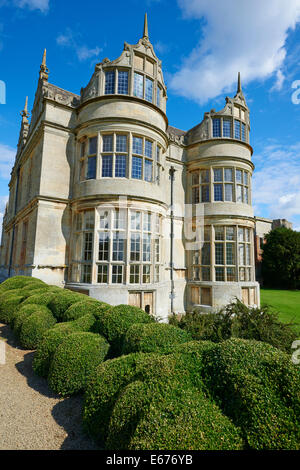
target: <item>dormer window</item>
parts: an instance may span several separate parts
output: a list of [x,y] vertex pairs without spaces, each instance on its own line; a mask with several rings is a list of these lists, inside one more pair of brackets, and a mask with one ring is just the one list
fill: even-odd
[[232,135],[231,130],[231,119],[227,119],[223,118],[223,137],[226,137],[231,138]]
[[123,71],[119,70],[118,73],[118,94],[128,94],[128,71]]
[[214,118],[213,121],[213,137],[221,137],[221,122],[220,118]]
[[143,75],[140,74],[135,72],[134,75],[134,96],[141,98],[143,98]]
[[147,101],[152,102],[153,100],[153,81],[150,79],[146,77],[145,84],[145,98]]
[[105,94],[114,94],[115,92],[115,71],[109,71],[105,72]]

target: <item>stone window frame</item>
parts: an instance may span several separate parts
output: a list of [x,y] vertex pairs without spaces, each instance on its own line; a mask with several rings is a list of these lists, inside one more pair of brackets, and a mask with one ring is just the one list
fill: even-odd
[[[101,205],[96,208],[76,212],[74,219],[73,241],[72,254],[72,282],[90,283],[100,285],[111,285],[124,284],[132,286],[135,285],[148,285],[159,282],[159,278],[161,262],[161,215],[153,211],[149,211],[145,209],[136,209],[125,207],[121,208],[110,205]],[[132,232],[140,234],[140,259],[131,261],[131,247],[130,245]],[[124,240],[123,249],[123,260],[114,259],[114,236],[117,232],[123,234],[122,239]],[[103,233],[108,233],[108,255],[107,260],[101,260],[98,255],[99,247],[99,236]],[[91,259],[84,259],[84,248],[86,241],[86,234],[92,234],[93,241],[92,254]],[[145,233],[150,236],[150,259],[143,259],[143,234]],[[130,282],[130,270],[133,265],[139,266],[139,283],[134,283]],[[131,215],[136,212],[141,214],[141,224],[139,229],[131,228]],[[122,282],[112,282],[113,278],[118,281],[117,274],[113,274],[114,266],[121,266],[122,274]],[[93,214],[93,228],[84,224],[85,213]],[[144,214],[150,214],[150,230],[144,230],[143,226],[144,222]],[[104,226],[100,226],[100,215],[105,212],[108,213],[108,224]],[[115,224],[117,213],[122,214],[122,218],[117,220],[123,220],[122,225]],[[159,249],[158,257],[156,256],[155,245],[157,238]],[[90,282],[86,281],[90,275]],[[104,280],[104,282],[99,282],[99,279]],[[103,275],[101,278],[101,271]]]
[[[103,85],[103,95],[107,96],[116,95],[127,96],[130,94],[130,90],[131,86],[130,83],[131,79],[130,78],[130,74],[131,68],[127,67],[113,67],[111,68],[107,68],[104,70]],[[128,74],[128,88],[127,93],[119,93],[119,72],[127,72]],[[114,92],[112,93],[107,93],[105,92],[106,88],[106,73],[111,73],[109,72],[114,72]]]
[[[245,143],[249,143],[249,132],[246,119],[246,111],[236,106],[234,107],[239,109],[239,115],[219,115],[211,116],[210,134],[212,139],[232,139],[240,141]],[[230,136],[224,134],[224,121],[230,121]],[[239,137],[236,137],[236,130],[235,121],[239,122],[240,129],[239,130]],[[218,135],[215,135],[215,131],[218,127],[219,130]],[[220,121],[218,125],[214,122],[216,120]],[[242,110],[244,113],[244,120],[242,117]]]
[[[192,204],[205,203],[241,203],[251,205],[251,175],[250,171],[240,167],[227,165],[221,166],[214,165],[209,167],[203,167],[190,171],[190,182],[191,192],[190,199]],[[215,200],[215,185],[219,185],[222,186],[222,200]],[[226,192],[226,185],[232,185],[232,200],[225,200]],[[215,181],[214,174],[214,170],[222,170],[222,177],[220,181]],[[225,175],[225,170],[232,170],[233,176],[232,181],[226,180]],[[203,171],[209,171],[209,176],[208,181],[201,180],[201,176]],[[208,198],[204,200],[202,190],[203,187],[209,187]],[[238,187],[241,187],[241,192],[242,200],[238,202]],[[241,182],[238,181],[237,176],[238,171],[242,172],[242,178]],[[247,182],[245,182],[245,174],[247,177]],[[247,194],[248,199],[245,203],[246,195]]]
[[[209,248],[210,264],[206,264],[202,262],[202,248],[200,245],[198,250],[193,250],[190,255],[190,259],[189,282],[252,282],[254,279],[254,249],[254,230],[250,226],[239,224],[229,224],[210,224],[205,226],[204,229],[207,233],[204,232],[204,243],[209,244]],[[234,264],[227,263],[227,244],[234,245]],[[222,244],[223,248],[222,254],[223,258],[223,263],[216,263],[216,244]],[[239,245],[243,245],[244,255],[244,260],[247,261],[246,254],[246,245],[249,256],[249,262],[240,264],[239,249]],[[238,240],[238,229],[243,229],[245,234],[248,229],[249,238],[242,241]],[[224,233],[224,240],[216,239],[216,227],[223,227]],[[234,240],[226,239],[226,228],[234,227]],[[210,278],[204,277],[202,273],[203,268],[210,268]],[[216,274],[216,269],[223,270],[222,280],[218,280]],[[230,279],[228,274],[229,270],[234,269],[234,273]],[[244,270],[246,276],[241,276],[241,270]]]
[[[112,180],[120,179],[139,180],[148,183],[152,183],[160,185],[160,176],[163,169],[163,148],[161,144],[151,136],[135,132],[119,130],[104,130],[97,133],[81,137],[78,142],[79,165],[77,179],[79,183],[90,179],[103,180],[107,179]],[[116,176],[116,160],[119,155],[126,157],[126,163],[125,176]],[[132,167],[133,157],[142,158],[141,173],[141,178],[132,178]],[[103,156],[111,156],[112,160],[112,176],[102,176],[103,162]],[[126,136],[127,140],[127,151],[117,151],[117,136]],[[95,178],[87,178],[88,162],[88,158],[95,158]],[[142,154],[133,153],[133,138],[135,137],[142,139]],[[112,136],[112,151],[103,151],[103,136]],[[97,138],[97,153],[89,154],[89,141],[94,138]],[[151,162],[151,180],[145,179],[146,175],[145,170],[147,162]],[[146,153],[146,140],[152,143],[152,159]],[[159,159],[157,152],[159,148]]]

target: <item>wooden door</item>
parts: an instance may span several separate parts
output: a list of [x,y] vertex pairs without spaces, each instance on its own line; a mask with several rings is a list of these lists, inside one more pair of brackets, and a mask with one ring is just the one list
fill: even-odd
[[141,292],[129,292],[129,305],[134,306],[141,308],[142,308],[142,297]]

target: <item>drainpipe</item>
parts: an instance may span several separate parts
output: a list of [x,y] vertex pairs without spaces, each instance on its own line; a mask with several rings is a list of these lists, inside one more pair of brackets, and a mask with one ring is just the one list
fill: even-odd
[[170,220],[171,224],[170,231],[170,273],[171,289],[170,293],[171,305],[171,314],[174,314],[174,299],[175,295],[174,284],[174,265],[173,261],[174,245],[174,207],[173,209],[174,201],[174,190],[175,168],[172,166],[169,171],[171,183],[171,201]]
[[[8,272],[8,276],[9,278],[11,276],[11,272],[13,255],[14,244],[15,232],[15,222],[13,225],[12,231],[12,235],[10,251],[9,266]],[[14,216],[16,215],[17,211],[18,197],[19,185],[20,167],[19,167],[17,171],[16,191],[15,197],[14,212]]]

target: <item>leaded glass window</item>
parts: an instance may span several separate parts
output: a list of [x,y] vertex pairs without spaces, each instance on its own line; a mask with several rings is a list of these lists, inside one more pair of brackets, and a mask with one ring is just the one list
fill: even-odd
[[115,92],[115,71],[107,71],[109,72],[105,72],[105,94],[114,94]]

